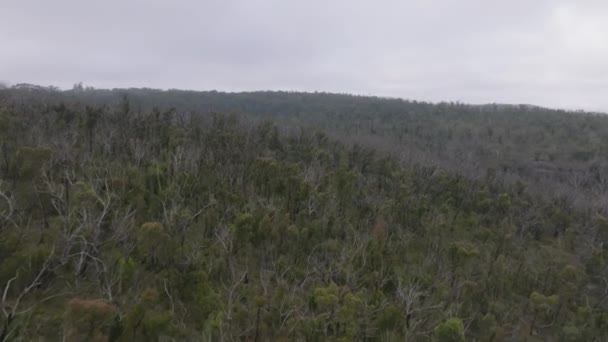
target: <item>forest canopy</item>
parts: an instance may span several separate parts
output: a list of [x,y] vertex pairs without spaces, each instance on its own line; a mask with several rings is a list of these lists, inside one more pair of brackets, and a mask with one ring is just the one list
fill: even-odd
[[230,93],[140,89],[97,90],[77,87],[69,91],[22,85],[0,91],[0,341],[49,339],[116,341],[195,340],[306,341],[499,341],[508,340],[603,341],[608,339],[608,247],[607,178],[608,117],[595,113],[574,113],[530,106],[441,104],[345,95],[277,92]]

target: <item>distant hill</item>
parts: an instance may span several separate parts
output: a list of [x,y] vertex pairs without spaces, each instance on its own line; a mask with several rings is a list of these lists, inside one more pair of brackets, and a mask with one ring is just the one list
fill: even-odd
[[[438,167],[474,178],[490,177],[499,182],[515,183],[520,182],[537,194],[566,199],[574,205],[605,210],[608,206],[608,116],[600,113],[548,109],[531,105],[512,105],[502,104],[470,105],[459,103],[430,103],[398,99],[323,93],[275,92],[268,91],[235,93],[186,91],[182,90],[128,89],[99,90],[88,88],[59,92],[38,87],[38,92],[44,92],[49,103],[67,102],[98,106],[119,104],[126,97],[134,110],[146,111],[155,108],[162,112],[174,110],[180,113],[229,113],[237,115],[246,120],[270,120],[276,123],[282,131],[296,132],[300,129],[321,129],[342,142],[372,147],[397,157],[404,162]],[[13,96],[28,96],[36,86],[18,86],[10,92]]]

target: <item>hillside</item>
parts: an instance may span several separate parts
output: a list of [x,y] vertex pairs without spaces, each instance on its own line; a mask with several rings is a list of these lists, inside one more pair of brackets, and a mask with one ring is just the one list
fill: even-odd
[[[272,120],[282,133],[295,133],[301,128],[321,130],[349,145],[357,144],[388,153],[404,163],[437,167],[473,178],[490,177],[510,184],[521,183],[536,193],[566,200],[579,207],[605,210],[608,206],[608,115],[596,113],[570,112],[525,105],[487,105],[475,106],[457,103],[445,103],[435,104],[405,100],[321,93],[265,92],[243,93],[200,92],[175,90],[129,89],[101,90],[76,88],[71,91],[50,93],[43,90],[47,102],[56,104],[60,101],[98,106],[120,104],[125,95],[135,111],[158,109],[162,112],[172,111],[204,114],[215,113],[237,114],[245,121]],[[22,97],[38,93],[27,88],[25,92],[14,91],[13,96]]]
[[269,92],[234,93],[140,90],[54,90],[22,87],[0,91],[0,289],[3,293],[0,341],[46,339],[131,341],[170,340],[235,340],[501,341],[508,340],[603,341],[608,339],[608,287],[606,193],[608,118],[600,114],[564,112],[528,106],[437,104],[344,95]]

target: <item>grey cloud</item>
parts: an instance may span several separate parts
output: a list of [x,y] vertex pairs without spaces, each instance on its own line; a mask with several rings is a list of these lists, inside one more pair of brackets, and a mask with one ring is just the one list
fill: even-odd
[[284,1],[276,0],[194,1],[127,0],[89,1],[4,0],[0,4],[0,40],[3,44],[0,60],[0,79],[68,87],[79,81],[98,87],[145,86],[149,87],[236,90],[283,89],[292,90],[348,92],[438,101],[529,103],[558,107],[608,110],[608,35],[608,2],[596,0],[484,1],[480,0],[334,1]]

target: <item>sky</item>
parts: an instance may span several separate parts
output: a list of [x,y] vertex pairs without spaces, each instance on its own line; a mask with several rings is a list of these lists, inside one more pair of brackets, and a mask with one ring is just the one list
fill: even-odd
[[393,97],[436,102],[495,103],[532,104],[558,108],[608,111],[608,0],[363,0],[124,0],[0,0],[0,79],[10,84],[29,83],[70,88],[78,82],[98,88],[137,87],[235,91],[265,90],[321,91]]

